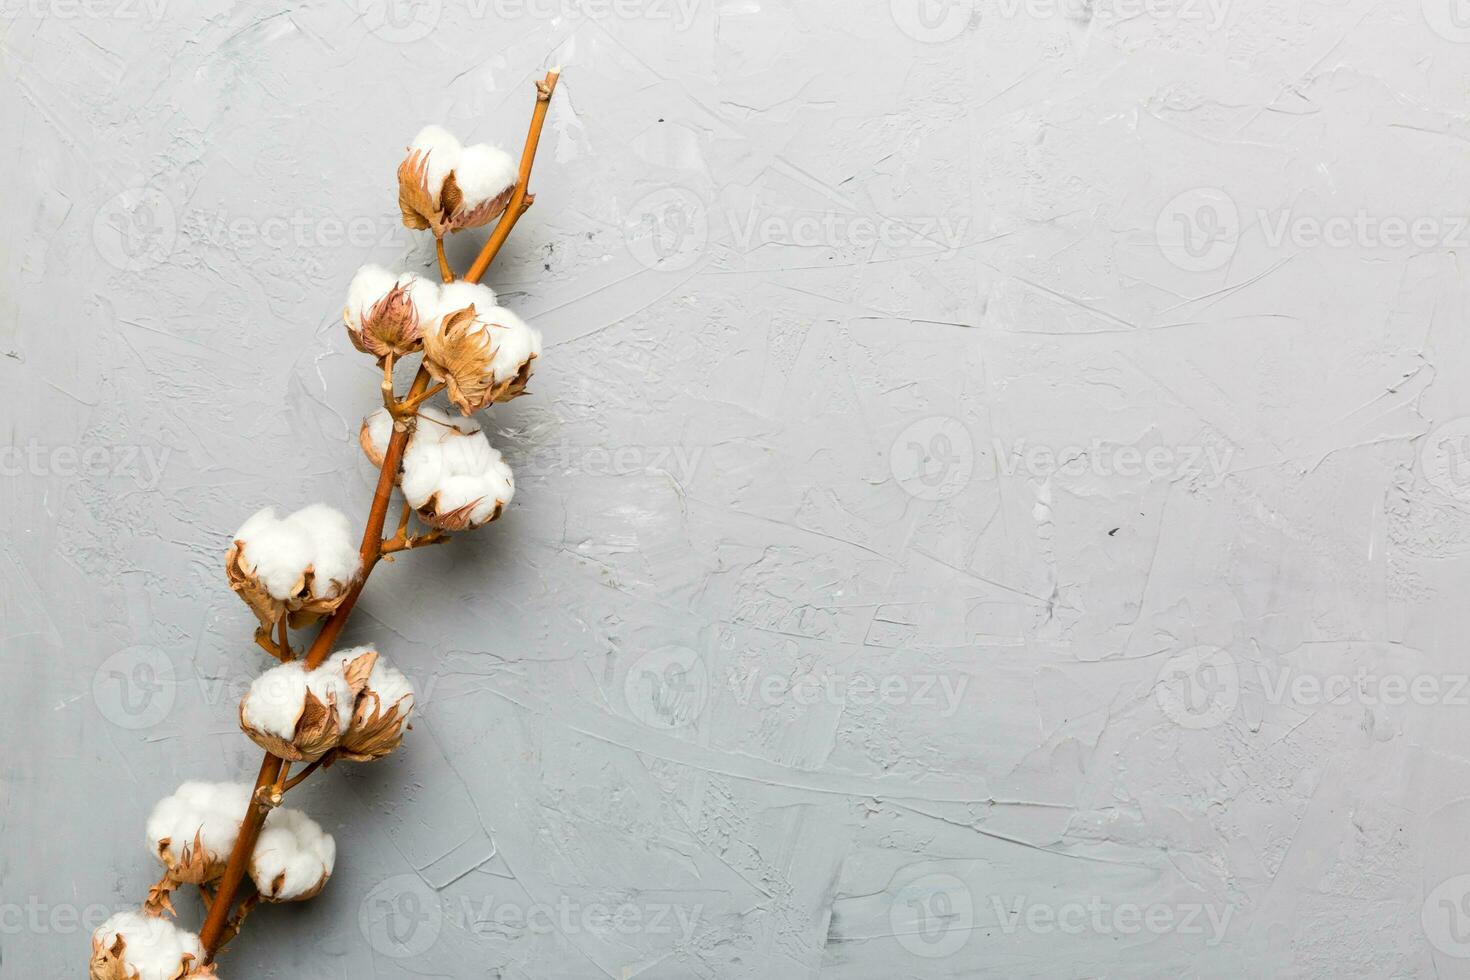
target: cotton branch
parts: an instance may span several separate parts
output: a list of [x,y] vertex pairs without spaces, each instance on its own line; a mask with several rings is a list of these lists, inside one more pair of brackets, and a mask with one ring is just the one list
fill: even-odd
[[[428,398],[446,388],[446,381],[432,387],[430,372],[421,365],[405,397],[399,399],[393,383],[393,367],[401,352],[412,348],[391,346],[396,336],[353,332],[353,344],[380,357],[383,402],[392,421],[391,433],[383,449],[378,479],[359,549],[360,571],[343,594],[332,597],[332,605],[301,663],[308,672],[317,669],[331,654],[377,562],[396,553],[441,543],[451,538],[441,526],[422,534],[409,534],[410,507],[405,506],[395,535],[384,538],[384,526],[406,450],[418,424],[418,413]],[[216,890],[208,900],[208,915],[198,936],[209,964],[223,944],[236,934],[258,895],[241,904],[238,916],[231,916],[267,817],[283,796],[335,756],[332,749],[291,777],[289,764],[279,755],[267,751],[258,772],[254,790]],[[474,284],[485,274],[519,219],[535,200],[527,188],[550,101],[560,75],[555,69],[536,83],[537,97],[516,180],[499,221],[464,278]],[[435,230],[436,253],[443,282],[450,283],[456,278],[443,249],[443,230],[415,210],[424,203],[413,195],[413,185],[404,183],[405,168],[400,168],[400,202],[407,225]],[[520,395],[540,343],[539,334],[520,373],[491,389],[487,402]],[[284,620],[277,639],[267,630],[258,631],[255,641],[279,660],[295,660]],[[385,316],[396,326],[413,326],[412,319],[391,320],[402,312],[391,296],[371,311],[382,320]],[[424,160],[412,155],[405,165],[412,176]],[[459,397],[462,386],[450,388],[451,399]],[[474,226],[475,214],[464,217],[466,227]],[[498,517],[500,503],[489,499]]]

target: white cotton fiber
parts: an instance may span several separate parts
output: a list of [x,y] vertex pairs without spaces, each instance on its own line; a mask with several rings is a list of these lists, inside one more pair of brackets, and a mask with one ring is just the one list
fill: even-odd
[[314,504],[300,510],[287,518],[287,522],[310,540],[313,554],[312,564],[315,570],[313,595],[320,598],[338,594],[332,583],[349,584],[356,576],[360,562],[360,554],[352,539],[351,525],[343,513],[325,504]]
[[235,539],[243,544],[241,559],[246,570],[254,574],[274,598],[284,600],[292,596],[312,558],[313,541],[279,520],[274,509],[268,507],[256,513],[236,532]]
[[[473,419],[453,416],[436,407],[426,405],[419,408],[417,425],[403,456],[400,486],[408,503],[416,509],[423,508],[437,494],[435,513],[446,514],[474,502],[469,522],[476,525],[484,523],[501,507],[510,502],[514,492],[514,474]],[[386,411],[381,409],[364,419],[364,427],[371,452],[381,459],[391,434],[392,420]]]
[[161,841],[169,840],[169,852],[176,861],[183,861],[183,849],[193,847],[196,836],[205,850],[216,859],[225,859],[234,845],[240,823],[250,802],[253,787],[243,783],[217,783],[192,781],[183,783],[173,794],[159,801],[154,808],[146,824],[146,833],[151,852],[157,855]]
[[336,852],[334,839],[302,811],[280,807],[270,814],[254,849],[250,868],[252,880],[263,895],[273,900],[290,901],[311,895],[333,870]]
[[496,307],[496,295],[490,287],[475,283],[460,280],[444,285],[439,292],[439,316],[443,316],[466,308],[473,305],[479,314]]
[[410,154],[417,152],[425,156],[427,161],[425,183],[437,201],[443,182],[448,173],[457,167],[462,150],[461,142],[451,133],[436,124],[425,127],[416,135],[409,148]]
[[203,961],[203,948],[197,936],[183,930],[167,919],[151,917],[138,912],[116,913],[94,932],[93,940],[110,950],[119,934],[124,941],[123,961],[138,980],[172,980],[179,975],[185,956],[193,956],[195,966]]
[[[359,697],[366,697],[371,693],[377,695],[380,711],[385,712],[402,699],[408,698],[400,708],[400,717],[406,718],[413,708],[414,691],[411,683],[403,673],[391,665],[380,652],[369,675],[367,685]],[[337,664],[337,670],[344,670],[347,664],[367,653],[376,651],[373,646],[360,646],[335,653],[329,662]]]
[[350,328],[361,332],[364,318],[396,287],[404,286],[421,323],[426,324],[436,316],[439,306],[439,288],[437,283],[410,273],[397,274],[376,264],[368,264],[359,268],[349,286],[344,315]]
[[516,375],[532,356],[539,356],[542,342],[540,332],[532,328],[513,312],[503,307],[486,308],[477,306],[476,329],[489,331],[494,351],[491,366],[491,372],[496,382],[501,382]]
[[315,670],[307,671],[302,661],[292,661],[269,669],[254,680],[242,703],[245,719],[253,729],[290,741],[295,735],[297,723],[304,709],[308,690],[324,705],[335,701],[339,730],[346,731],[350,721],[355,698],[340,667],[334,668],[329,661]]
[[462,209],[469,212],[514,188],[518,178],[516,161],[506,152],[498,148],[482,143],[467,147],[462,150],[455,171],[456,182],[464,196]]
[[[487,288],[467,283],[455,283],[444,287],[440,296],[440,318],[474,304],[476,312],[474,323],[464,329],[467,336],[488,330],[493,352],[489,372],[495,381],[500,382],[515,376],[531,357],[540,355],[542,344],[540,332],[530,326],[516,314],[508,309],[494,304],[494,293]],[[442,318],[432,329],[438,332],[443,326]]]
[[410,506],[423,508],[435,496],[435,512],[446,514],[468,504],[476,504],[470,514],[470,523],[478,525],[488,520],[498,508],[510,502],[514,492],[513,474],[499,452],[492,447],[483,432],[469,420],[454,420],[440,412],[442,419],[422,419],[404,457],[401,487]]
[[235,539],[243,544],[241,559],[246,570],[256,576],[275,599],[289,599],[309,567],[315,571],[312,593],[315,598],[332,598],[341,593],[356,576],[360,562],[358,551],[351,539],[351,529],[346,517],[335,509],[323,504],[315,504],[281,520],[270,507],[256,513],[236,532]]
[[464,147],[452,133],[437,125],[430,125],[421,130],[410,145],[409,151],[426,155],[425,184],[437,203],[445,179],[451,170],[455,175],[455,182],[463,196],[459,209],[460,213],[470,212],[513,188],[518,178],[516,161],[504,150],[482,143]]

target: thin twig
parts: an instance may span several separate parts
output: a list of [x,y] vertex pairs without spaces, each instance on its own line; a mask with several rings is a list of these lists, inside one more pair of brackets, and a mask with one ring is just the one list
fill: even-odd
[[284,662],[289,659],[273,640],[271,631],[265,627],[257,627],[255,634],[255,642],[263,649],[277,659]]
[[410,396],[390,407],[390,413],[395,417],[406,417],[416,415],[420,407],[430,398],[447,388],[447,383],[439,383],[433,387],[425,390],[416,395]]
[[423,535],[417,535],[409,537],[397,537],[383,541],[381,552],[385,557],[400,552],[444,543],[452,539],[450,535],[441,530],[435,529]]
[[281,793],[286,793],[297,786],[323,765],[331,753],[327,754],[314,761],[294,776],[284,782],[281,786]]

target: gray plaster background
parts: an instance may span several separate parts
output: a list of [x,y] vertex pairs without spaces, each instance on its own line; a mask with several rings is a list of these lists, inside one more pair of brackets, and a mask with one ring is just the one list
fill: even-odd
[[261,909],[224,963],[224,977],[1470,977],[1470,657],[1470,483],[1466,255],[1470,150],[1470,33],[1448,0],[1168,0],[872,2],[845,0],[445,0],[389,9],[380,1],[0,0],[0,405],[0,625],[3,762],[0,977],[77,977],[97,915],[139,902],[156,870],[141,838],[149,806],[184,778],[252,778],[260,754],[235,728],[236,698],[264,660],[220,568],[229,535],[256,507],[327,501],[362,519],[372,479],[353,436],[376,397],[372,364],[352,351],[337,319],[351,272],[365,260],[430,269],[431,250],[396,222],[394,171],[404,144],[426,121],[519,148],[539,71],[565,65],[533,186],[539,196],[489,280],[547,336],[532,395],[493,412],[490,426],[518,469],[518,497],[503,520],[469,539],[380,568],[349,632],[406,666],[423,694],[415,732],[390,762],[326,772],[299,799],[339,840],[338,873],[309,906]]

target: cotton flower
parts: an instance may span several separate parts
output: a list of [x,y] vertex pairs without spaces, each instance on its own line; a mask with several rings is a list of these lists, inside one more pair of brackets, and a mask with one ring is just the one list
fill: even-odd
[[345,671],[367,654],[372,653],[375,659],[365,685],[358,695],[350,726],[341,738],[338,751],[342,758],[362,763],[385,757],[399,745],[414,705],[414,691],[407,677],[369,647],[364,646],[338,652],[328,661]]
[[343,316],[351,341],[358,350],[381,359],[389,355],[401,357],[421,349],[423,329],[435,320],[439,302],[438,284],[410,273],[398,275],[377,265],[370,264],[360,267],[350,284]]
[[253,787],[242,783],[191,782],[184,782],[174,793],[156,804],[146,824],[146,834],[150,849],[167,868],[166,876],[150,893],[146,909],[151,913],[173,912],[169,894],[180,884],[204,884],[214,881],[222,874],[238,833],[239,825],[251,799]]
[[505,211],[518,179],[516,163],[508,153],[484,143],[463,147],[455,136],[439,126],[431,125],[420,131],[408,148],[408,155],[398,169],[400,207],[404,224],[411,228],[430,230],[441,239],[445,233],[485,225]]
[[[455,418],[429,405],[419,409],[417,424],[402,458],[398,479],[406,499],[428,526],[451,531],[477,528],[496,519],[514,496],[514,474],[474,421]],[[386,410],[380,410],[365,418],[359,437],[366,454],[380,466],[393,423]]]
[[422,421],[404,456],[401,486],[406,499],[425,523],[432,527],[453,531],[476,528],[497,519],[514,495],[514,477],[509,467],[481,430],[466,432],[457,425],[437,423],[433,419]]
[[460,289],[445,288],[441,294],[441,319],[424,335],[425,367],[436,380],[446,383],[448,398],[467,416],[493,403],[507,401],[523,393],[541,346],[541,335],[512,312],[494,304],[494,294],[487,288],[459,282]]
[[167,920],[132,912],[119,912],[108,919],[93,934],[89,978],[93,980],[195,980],[216,976],[212,967],[202,967],[204,952],[198,936],[185,931]]
[[346,517],[328,505],[316,504],[279,519],[273,508],[266,508],[253,515],[234,536],[234,542],[226,557],[226,572],[232,587],[256,614],[264,628],[272,628],[289,614],[293,625],[304,625],[333,611],[345,597],[360,570],[360,557]]
[[302,901],[313,897],[321,891],[333,869],[336,851],[334,839],[314,821],[299,810],[280,808],[271,813],[260,835],[250,862],[250,875],[262,897],[271,902]]
[[239,710],[241,727],[250,738],[267,751],[290,762],[313,761],[335,747],[350,724],[357,695],[365,683],[372,664],[370,660],[362,664],[326,664],[309,671],[301,661],[292,661],[270,669],[255,679],[241,701]]

